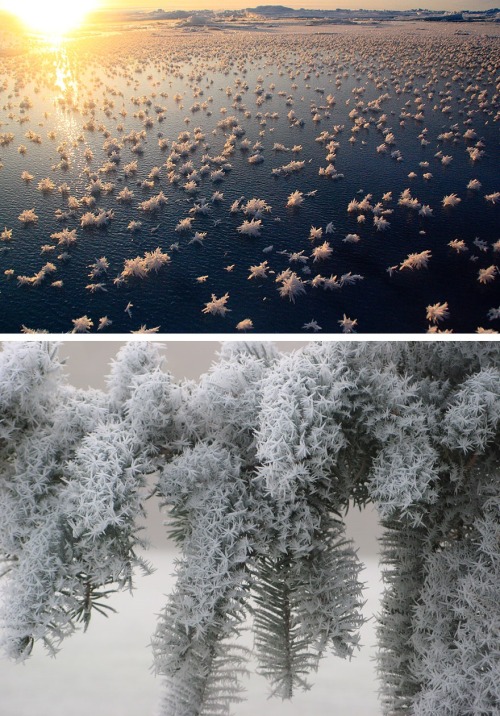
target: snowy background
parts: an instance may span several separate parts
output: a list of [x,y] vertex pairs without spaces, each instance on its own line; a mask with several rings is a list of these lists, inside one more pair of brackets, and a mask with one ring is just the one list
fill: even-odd
[[[162,520],[155,505],[151,505],[148,520],[149,535],[153,548],[145,555],[156,571],[149,577],[137,576],[135,593],[113,595],[111,604],[118,611],[108,619],[95,615],[86,634],[80,632],[67,640],[56,658],[49,658],[37,643],[30,659],[23,666],[0,660],[0,716],[141,716],[157,716],[163,689],[162,679],[152,674],[152,654],[148,644],[155,628],[157,616],[165,602],[165,596],[173,589],[176,552],[163,536]],[[255,663],[250,666],[252,673],[246,683],[247,700],[233,708],[234,716],[252,716],[262,712],[269,716],[302,716],[306,713],[316,716],[358,716],[376,716],[380,715],[375,668],[375,622],[372,617],[362,628],[361,648],[354,660],[347,662],[331,656],[323,660],[317,673],[311,676],[312,689],[306,693],[298,692],[291,703],[269,698],[269,688],[266,680],[255,673]],[[377,520],[372,512],[353,510],[348,516],[348,531],[359,547],[359,555],[366,567],[362,575],[365,585],[365,614],[368,619],[377,614],[380,595],[380,575],[377,563]],[[64,343],[60,353],[68,358],[68,373],[72,382],[79,387],[102,387],[107,365],[118,349],[118,342],[94,343]],[[169,368],[176,378],[196,378],[208,368],[218,345],[211,342],[171,342],[166,353]],[[282,351],[294,348],[300,344],[283,342],[279,344]],[[252,647],[251,634],[246,636],[246,645]]]

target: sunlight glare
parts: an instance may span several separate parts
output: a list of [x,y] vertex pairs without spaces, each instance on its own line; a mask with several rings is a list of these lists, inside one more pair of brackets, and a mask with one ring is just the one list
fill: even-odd
[[78,2],[69,2],[65,0],[27,0],[3,0],[2,5],[5,9],[19,18],[25,25],[31,29],[49,36],[62,36],[67,32],[78,27],[83,21],[88,13],[97,7],[99,0],[78,0]]

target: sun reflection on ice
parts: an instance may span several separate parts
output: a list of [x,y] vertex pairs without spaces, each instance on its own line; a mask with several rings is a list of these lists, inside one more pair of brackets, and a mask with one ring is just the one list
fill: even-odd
[[68,170],[73,164],[74,160],[80,156],[79,152],[74,153],[74,148],[82,139],[81,126],[73,110],[78,106],[80,90],[74,65],[66,49],[64,41],[50,47],[53,54],[53,80],[52,84],[54,112],[53,117],[55,136],[64,137],[64,150],[60,152],[61,162],[57,165],[57,169]]
[[55,86],[60,89],[62,97],[76,101],[78,94],[78,84],[73,74],[70,62],[68,58],[66,50],[60,45],[57,47],[53,47],[56,54],[54,60],[55,82]]

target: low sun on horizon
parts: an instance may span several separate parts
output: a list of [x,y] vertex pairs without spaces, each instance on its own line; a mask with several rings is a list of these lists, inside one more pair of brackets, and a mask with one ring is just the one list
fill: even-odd
[[29,0],[0,0],[0,7],[17,17],[24,25],[32,30],[51,36],[61,36],[81,25],[87,15],[99,5],[99,0],[78,0],[78,2],[68,2],[68,0]]

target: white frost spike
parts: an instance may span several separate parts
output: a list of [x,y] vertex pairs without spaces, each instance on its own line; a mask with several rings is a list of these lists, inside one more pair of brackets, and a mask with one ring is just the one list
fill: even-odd
[[237,231],[242,234],[253,237],[259,237],[261,233],[262,229],[262,221],[259,219],[252,219],[249,221],[245,220],[241,226],[237,227]]
[[297,297],[305,293],[305,283],[297,274],[289,269],[276,276],[276,282],[281,283],[279,289],[280,296],[284,297],[288,297],[290,301],[294,303],[296,298]]
[[212,294],[211,301],[207,302],[204,309],[202,309],[202,313],[207,314],[218,315],[225,316],[226,313],[231,310],[226,305],[229,298],[229,293],[225,293],[222,297],[217,298],[214,293]]

